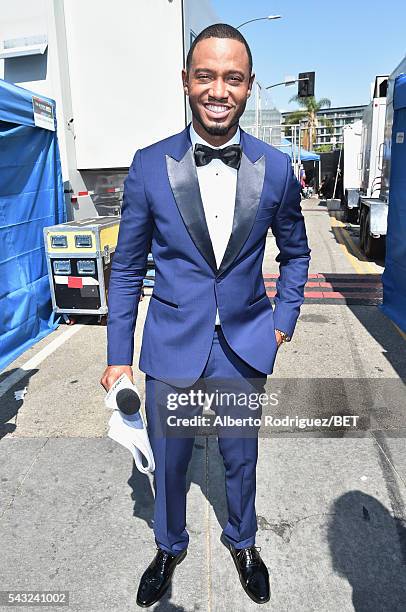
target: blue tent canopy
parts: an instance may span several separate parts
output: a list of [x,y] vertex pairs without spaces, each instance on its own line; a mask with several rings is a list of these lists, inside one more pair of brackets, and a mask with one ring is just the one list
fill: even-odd
[[385,269],[382,276],[383,288],[383,301],[382,310],[388,316],[406,333],[406,196],[406,178],[405,174],[406,160],[406,74],[402,74],[396,78],[395,82],[393,103],[394,107],[394,117],[392,130],[390,183],[387,232],[386,241]]
[[50,103],[55,117],[55,102],[0,79],[0,242],[1,246],[0,255],[0,371],[33,344],[57,327],[59,320],[54,322],[43,238],[43,228],[66,221],[61,167],[56,132],[35,126],[33,107],[33,96]]
[[[281,138],[281,144],[277,146],[278,149],[286,153],[292,158],[298,159],[299,147],[293,144],[289,139],[285,138]],[[301,161],[319,161],[320,157],[317,153],[300,148],[300,157]]]

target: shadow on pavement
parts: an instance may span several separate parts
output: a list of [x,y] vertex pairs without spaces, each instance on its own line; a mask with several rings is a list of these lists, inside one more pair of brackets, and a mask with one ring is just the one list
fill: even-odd
[[329,521],[328,532],[328,540],[334,571],[348,580],[353,590],[352,600],[355,612],[404,612],[406,603],[406,523],[401,517],[393,516],[376,498],[356,490],[347,493],[338,498],[332,506],[333,515]]
[[380,309],[375,307],[349,306],[350,310],[374,339],[379,343],[382,348],[382,352],[400,378],[406,380],[406,343],[391,321]]
[[154,502],[154,496],[148,476],[140,472],[133,461],[132,472],[131,476],[128,481],[128,485],[132,488],[131,499],[134,501],[133,516],[142,519],[152,530],[153,526]]
[[[34,369],[29,371],[12,386],[4,395],[0,396],[0,439],[6,435],[15,431],[18,425],[8,422],[12,419],[17,416],[19,411],[23,404],[23,399],[19,400],[16,400],[14,394],[15,391],[24,389],[24,387],[29,387],[31,377],[38,373],[38,369]],[[15,373],[21,372],[20,368],[15,368],[0,374],[0,384]]]

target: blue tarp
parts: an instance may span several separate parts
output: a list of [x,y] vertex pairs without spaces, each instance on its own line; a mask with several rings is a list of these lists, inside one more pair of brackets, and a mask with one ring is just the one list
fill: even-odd
[[383,301],[382,310],[406,333],[406,175],[405,171],[406,165],[406,74],[402,74],[395,80],[394,97],[394,118],[392,131],[390,187],[389,194],[388,221],[386,245],[385,269],[382,276],[383,286]]
[[[57,327],[59,320],[55,322],[52,308],[43,237],[43,228],[66,221],[61,167],[56,132],[37,127],[34,123],[32,97],[38,95],[0,79],[0,289],[0,371],[33,344]],[[53,100],[39,96],[52,104],[55,112],[55,104]]]
[[[281,144],[277,148],[282,151],[289,154],[292,160],[293,156],[297,161],[298,155],[299,148],[286,138],[281,138]],[[308,151],[300,147],[300,157],[301,161],[320,161],[320,156],[316,153],[312,151]]]

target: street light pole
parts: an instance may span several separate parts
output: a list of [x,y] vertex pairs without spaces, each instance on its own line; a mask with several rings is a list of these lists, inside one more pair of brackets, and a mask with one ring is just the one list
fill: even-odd
[[269,15],[271,16],[262,17],[249,20],[243,23],[236,27],[236,29],[239,29],[245,25],[251,23],[255,21],[264,20],[276,20],[281,18],[283,16],[279,15]]
[[255,107],[255,134],[258,139],[259,137],[259,133],[260,115],[261,95],[261,91],[262,87],[258,81],[257,80],[255,84],[256,86]]
[[307,81],[310,79],[307,77],[305,78],[301,78],[290,80],[288,80],[270,85],[265,88],[266,89],[270,89],[281,85],[288,86],[294,85],[296,83],[300,81]]
[[[257,138],[259,137],[260,123],[260,110],[261,98],[260,100],[262,86],[256,81],[255,102],[255,134]],[[242,23],[236,27],[237,30],[246,25],[253,22],[263,20],[276,20],[281,18],[281,15],[269,15],[269,16],[251,19],[247,21]]]
[[[255,134],[257,138],[259,137],[260,125],[261,97],[261,93],[262,87],[257,80],[256,85],[255,94]],[[242,23],[236,27],[237,30],[250,23],[262,20],[276,20],[281,18],[281,15],[270,15],[268,16],[251,19],[247,21]]]

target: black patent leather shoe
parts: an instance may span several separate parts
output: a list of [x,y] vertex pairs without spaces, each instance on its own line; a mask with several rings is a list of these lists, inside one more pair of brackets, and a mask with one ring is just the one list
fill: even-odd
[[270,597],[269,573],[259,553],[260,548],[253,546],[241,549],[237,549],[229,543],[222,534],[221,541],[230,551],[239,575],[240,581],[245,591],[252,600],[259,604],[268,602]]
[[145,571],[141,578],[138,590],[136,602],[141,607],[149,607],[158,601],[163,595],[169,586],[171,581],[172,576],[176,566],[183,561],[187,553],[186,549],[175,556],[157,547],[157,552],[153,560]]

